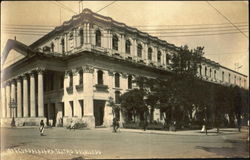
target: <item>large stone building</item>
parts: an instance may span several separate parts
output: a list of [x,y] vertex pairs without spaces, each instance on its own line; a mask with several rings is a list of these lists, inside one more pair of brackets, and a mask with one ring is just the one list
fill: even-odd
[[[155,77],[164,78],[171,75],[171,71],[167,68],[170,62],[169,57],[173,53],[178,52],[178,48],[174,45],[131,27],[107,17],[94,13],[88,9],[84,9],[81,14],[73,16],[71,20],[65,22],[29,46],[26,45],[16,40],[8,40],[2,55],[1,123],[9,125],[11,121],[11,117],[15,116],[17,126],[26,123],[31,123],[38,124],[42,118],[49,124],[54,126],[61,125],[65,126],[69,124],[71,120],[81,120],[87,123],[89,127],[100,126],[100,125],[109,126],[112,122],[113,117],[111,108],[107,103],[108,97],[113,97],[117,104],[119,95],[137,86],[131,82],[137,76]],[[215,62],[204,58],[201,66],[198,70],[198,74],[205,80],[224,85],[237,85],[241,87],[246,87],[246,82],[247,76],[222,66]],[[9,104],[13,99],[16,104],[16,109],[12,109]],[[154,119],[159,119],[159,109],[154,112]]]

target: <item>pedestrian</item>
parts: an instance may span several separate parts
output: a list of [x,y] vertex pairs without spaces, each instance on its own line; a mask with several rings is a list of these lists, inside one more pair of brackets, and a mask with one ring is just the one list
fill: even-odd
[[75,124],[72,119],[70,126],[69,127],[70,131],[72,129],[74,129],[75,132]]
[[148,123],[147,124],[147,120],[144,120],[143,125],[143,130],[146,131]]
[[117,118],[115,116],[113,119],[113,132],[117,132],[117,129],[120,127],[117,125],[118,121],[117,123]]
[[42,119],[40,122],[39,132],[40,130],[40,135],[43,136],[44,128],[44,123]]

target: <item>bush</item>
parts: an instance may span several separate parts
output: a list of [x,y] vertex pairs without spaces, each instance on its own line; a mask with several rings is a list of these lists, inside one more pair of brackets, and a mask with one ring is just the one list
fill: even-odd
[[75,122],[74,129],[83,129],[87,127],[87,124],[83,122],[77,122],[76,124]]

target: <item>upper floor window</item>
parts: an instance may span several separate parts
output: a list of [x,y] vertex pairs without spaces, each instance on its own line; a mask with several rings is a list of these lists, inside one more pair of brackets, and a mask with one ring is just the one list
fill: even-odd
[[131,42],[128,40],[126,40],[125,49],[126,53],[130,54],[131,50],[130,47],[131,49]]
[[128,77],[128,89],[132,89],[132,76],[130,74]]
[[236,84],[236,76],[234,76],[234,84]]
[[157,56],[157,62],[161,62],[161,53],[162,52],[158,51]]
[[80,70],[79,73],[79,84],[82,85],[83,83],[83,70]]
[[61,39],[61,45],[62,53],[65,53],[65,43],[64,39]]
[[222,71],[222,81],[224,81],[224,71]]
[[99,70],[98,69],[97,76],[97,83],[99,84],[103,84],[103,71]]
[[166,63],[168,66],[170,59],[170,57],[167,53],[166,55]]
[[210,77],[212,77],[212,69],[210,68],[209,78]]
[[80,41],[80,45],[83,45],[84,42],[83,29],[80,29],[79,32]]
[[207,67],[205,67],[205,76],[207,76]]
[[95,31],[97,32],[95,33],[96,37],[96,46],[101,47],[101,33],[99,29]]
[[152,48],[148,48],[148,59],[151,60],[152,60]]
[[239,78],[239,86],[241,86],[241,78]]
[[199,65],[199,72],[201,76],[202,74],[202,67],[203,66]]
[[119,88],[120,86],[120,75],[121,74],[117,73],[115,75],[115,87]]
[[231,76],[229,72],[228,77],[228,82],[231,83]]
[[51,52],[54,52],[54,48],[55,46],[53,42],[51,44]]
[[137,46],[137,55],[138,57],[142,57],[142,46],[143,45],[139,44]]
[[112,47],[113,49],[118,51],[118,37],[115,35],[113,35],[112,40]]
[[216,70],[214,70],[214,79],[216,79]]
[[73,75],[71,71],[69,74],[69,86],[72,87],[73,85]]
[[64,75],[61,75],[60,78],[60,88],[64,88]]

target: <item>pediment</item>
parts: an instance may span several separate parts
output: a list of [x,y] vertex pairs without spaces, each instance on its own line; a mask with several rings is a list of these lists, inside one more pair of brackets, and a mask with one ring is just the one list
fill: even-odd
[[23,52],[24,51],[19,51],[15,49],[11,49],[8,54],[4,62],[2,67],[4,68],[8,67],[13,64],[16,63],[27,56],[27,53]]

